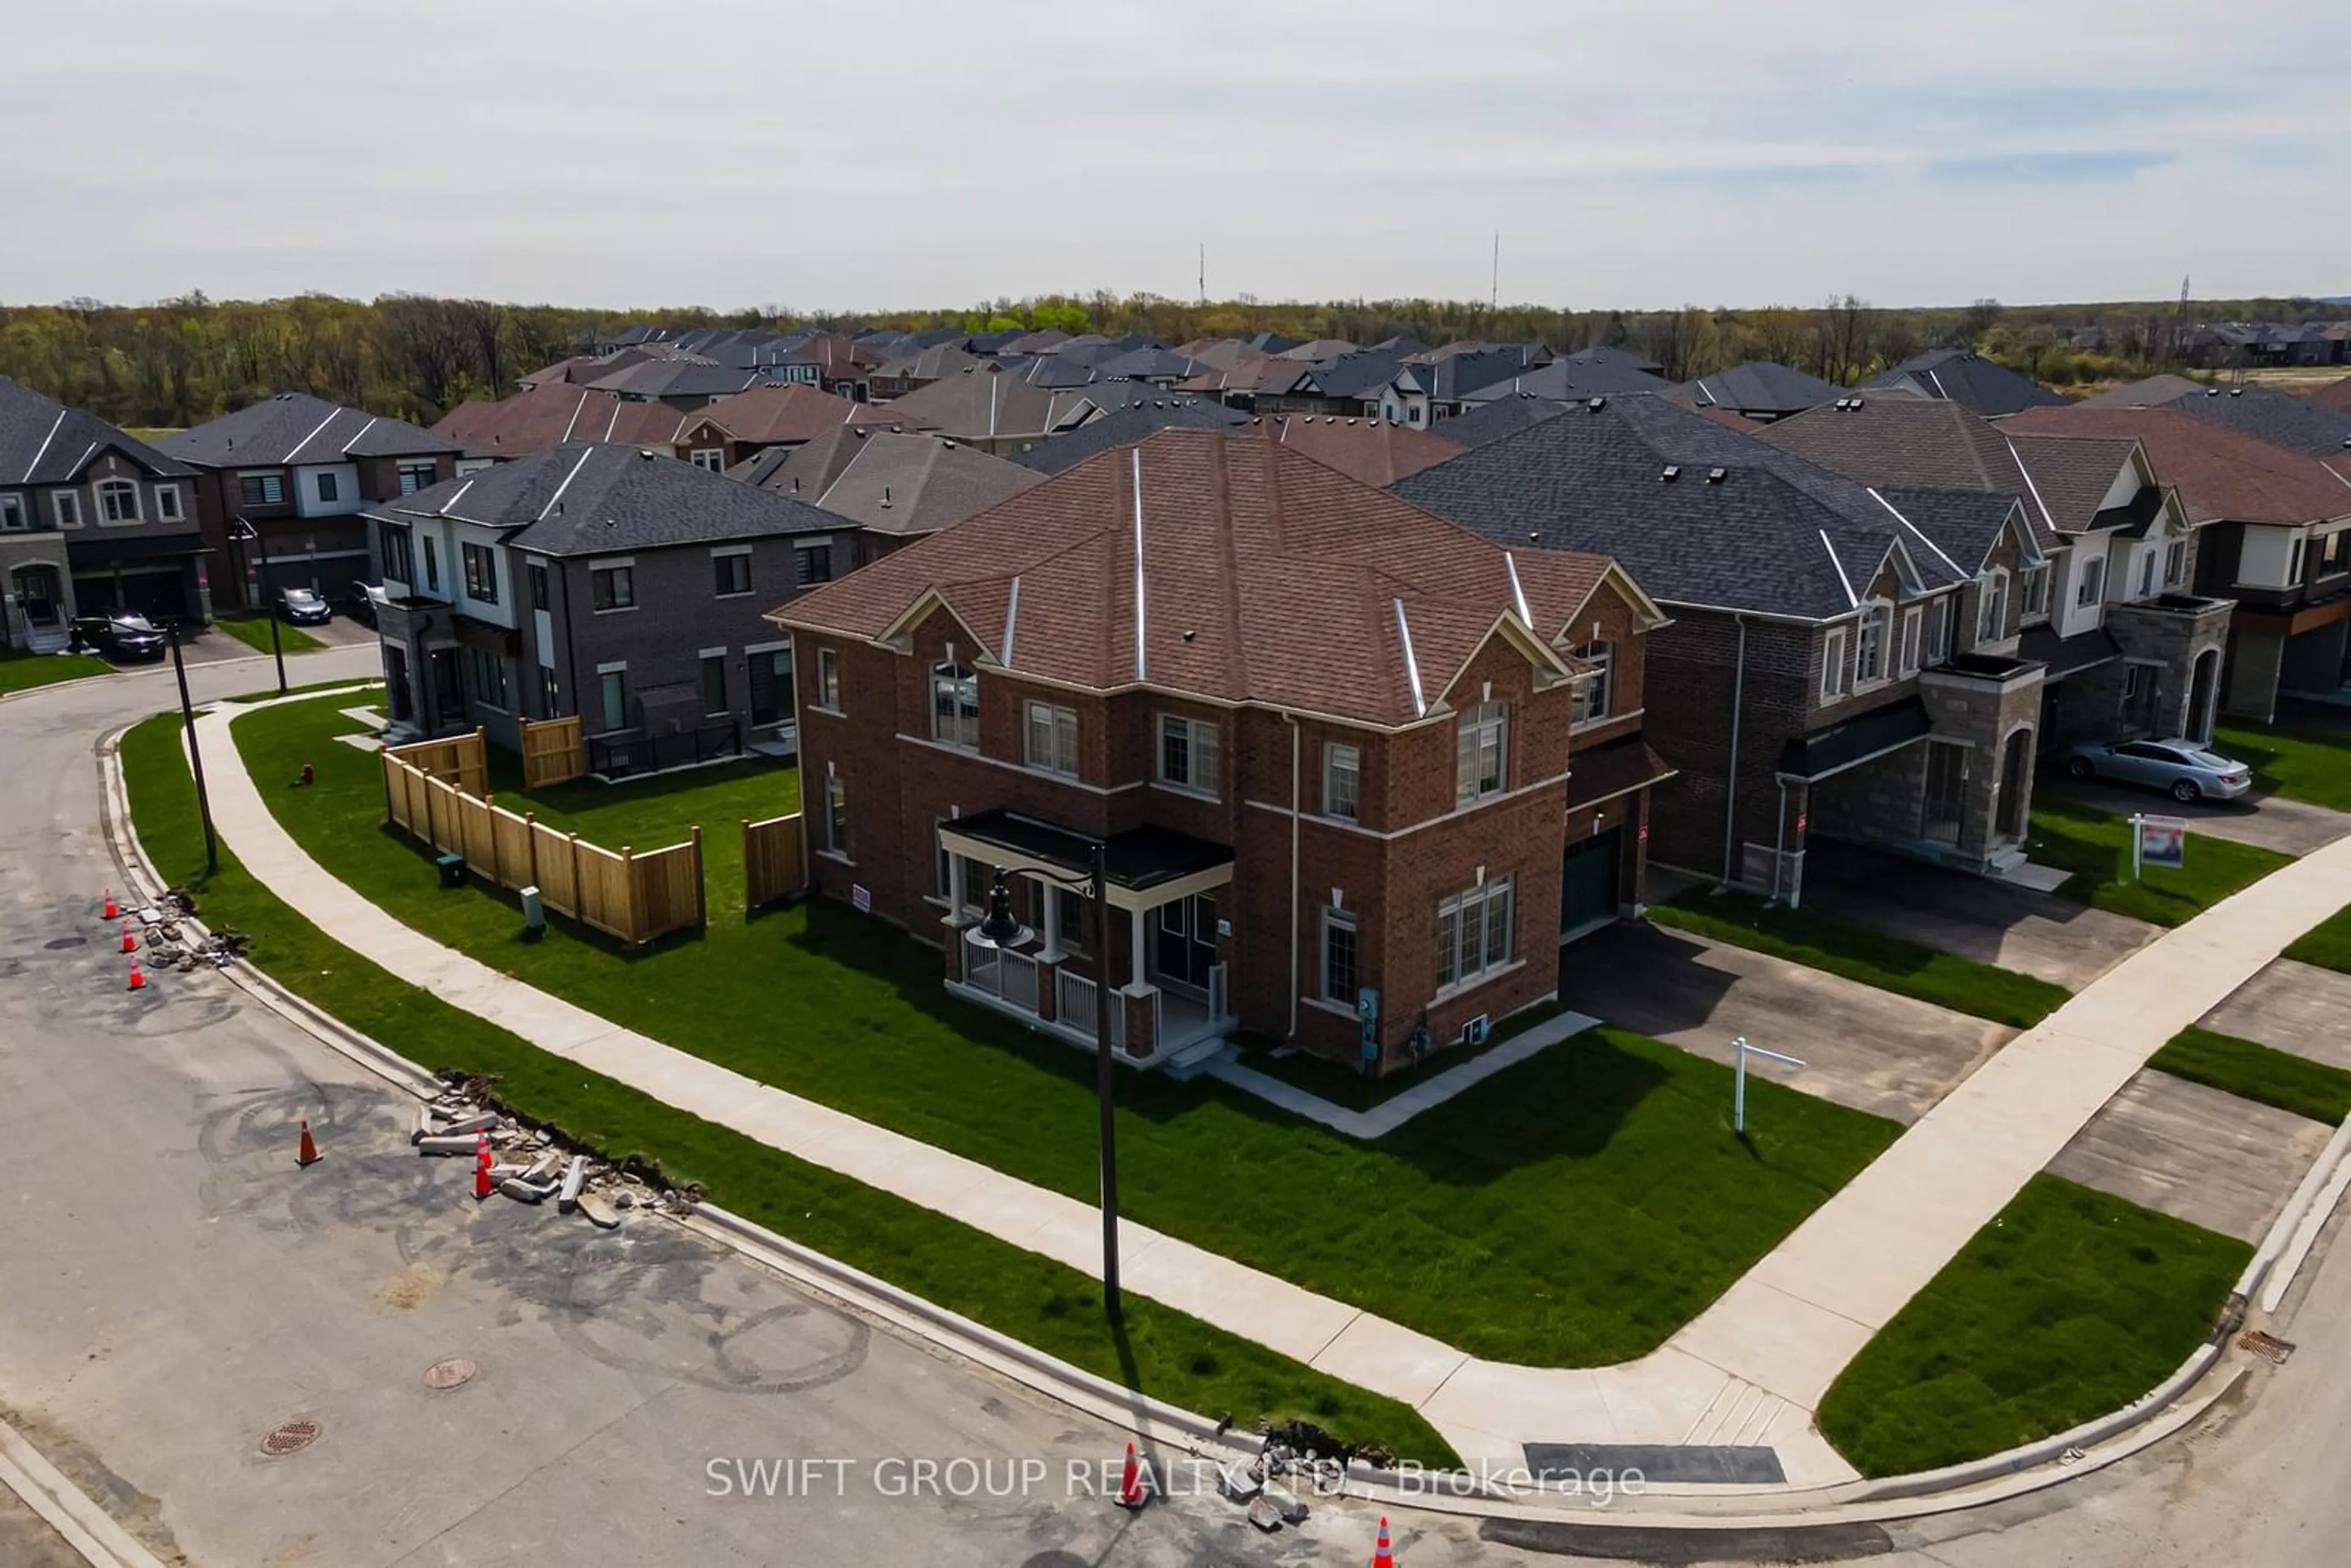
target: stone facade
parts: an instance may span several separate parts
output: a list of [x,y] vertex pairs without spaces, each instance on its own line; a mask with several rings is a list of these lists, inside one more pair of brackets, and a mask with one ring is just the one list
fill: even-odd
[[[2145,707],[2121,712],[2123,676],[2117,675],[2115,699],[2126,727],[2165,737],[2185,735],[2208,739],[2220,680],[2218,663],[2225,648],[2233,606],[2227,601],[2167,596],[2158,601],[2107,605],[2104,624],[2124,653],[2126,665],[2136,664],[2149,672],[2139,678],[2158,681],[2154,700]],[[2209,653],[2213,661],[2209,672],[2199,671],[2199,664]],[[2209,684],[2199,710],[2199,678]]]

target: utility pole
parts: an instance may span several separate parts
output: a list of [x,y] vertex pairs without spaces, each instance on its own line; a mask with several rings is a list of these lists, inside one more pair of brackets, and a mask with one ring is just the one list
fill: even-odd
[[1198,287],[1199,302],[1204,308],[1207,302],[1207,298],[1205,282],[1205,242],[1201,242],[1199,248],[1199,267]]
[[217,876],[219,869],[216,837],[208,799],[193,707],[186,678],[176,618],[167,618],[167,632],[183,711],[184,732],[190,758],[204,838],[208,876]]
[[1499,298],[1499,234],[1497,230],[1494,236],[1491,280],[1489,298],[1489,312],[1498,309]]

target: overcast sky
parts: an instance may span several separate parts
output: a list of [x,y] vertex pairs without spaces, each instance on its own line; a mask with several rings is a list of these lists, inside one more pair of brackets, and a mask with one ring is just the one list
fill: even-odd
[[2351,86],[2338,0],[91,0],[9,8],[0,100],[0,301],[409,291],[613,307],[911,308],[1095,287],[1192,297],[1202,243],[1214,297],[1484,296],[1499,229],[1502,298],[1574,308],[1813,302],[1848,290],[1881,304],[2170,298],[2189,273],[2199,297],[2351,292]]

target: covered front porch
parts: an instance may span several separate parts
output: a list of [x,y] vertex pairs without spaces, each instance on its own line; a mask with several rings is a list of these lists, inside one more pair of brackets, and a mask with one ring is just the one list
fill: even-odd
[[[1118,1056],[1136,1066],[1159,1066],[1206,1042],[1219,1040],[1235,1025],[1229,988],[1231,926],[1217,912],[1217,895],[1232,882],[1232,852],[1221,845],[1157,827],[1136,828],[1103,840],[1110,929],[1106,945],[1098,930],[1092,868],[1094,839],[1063,827],[1006,810],[941,822],[936,832],[946,897],[946,984],[951,992],[1088,1048],[1095,1046],[1104,971],[1108,971],[1110,1033]],[[1024,936],[1004,948],[978,946],[967,937],[981,917],[995,872],[1003,871]]]

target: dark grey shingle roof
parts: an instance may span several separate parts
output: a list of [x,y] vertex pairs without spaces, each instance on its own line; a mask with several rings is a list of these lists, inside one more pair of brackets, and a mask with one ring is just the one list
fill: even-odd
[[1727,408],[1740,412],[1779,414],[1791,413],[1833,400],[1843,391],[1832,383],[1771,361],[1753,361],[1691,381],[1679,389],[1702,404]]
[[[1634,357],[1608,350],[1604,357],[1577,356],[1554,360],[1547,365],[1518,370],[1504,368],[1501,375],[1483,386],[1472,386],[1459,395],[1467,402],[1486,402],[1521,393],[1557,402],[1578,401],[1591,397],[1671,391],[1671,384],[1629,362]],[[1586,355],[1602,356],[1604,350],[1587,350]]]
[[1468,409],[1463,413],[1436,422],[1433,432],[1467,447],[1480,446],[1568,412],[1569,404],[1524,393],[1499,398]]
[[2276,445],[2324,457],[2351,456],[2351,413],[2268,387],[2204,389],[2163,404],[2204,421],[2249,434]]
[[1058,474],[1098,452],[1143,440],[1155,430],[1171,427],[1234,428],[1249,423],[1250,416],[1218,403],[1192,398],[1164,398],[1142,402],[1104,414],[1071,431],[1051,437],[1029,451],[1013,455],[1012,461],[1046,475]]
[[1940,349],[1928,351],[1885,371],[1863,384],[1868,388],[1906,387],[1924,396],[1954,401],[1987,417],[1997,418],[2032,407],[2060,405],[2066,400],[2030,379],[1967,350]]
[[162,439],[160,449],[188,463],[213,468],[335,463],[349,457],[425,456],[462,452],[461,443],[396,419],[373,415],[304,393],[286,392]]
[[29,484],[65,484],[73,482],[101,450],[116,450],[156,476],[189,476],[193,471],[178,460],[127,435],[120,429],[81,410],[68,408],[0,375],[0,487]]
[[508,543],[549,555],[598,554],[734,539],[839,530],[848,525],[843,518],[660,454],[603,443],[572,442],[368,508],[368,515],[392,518],[444,516],[492,528],[520,529]]

